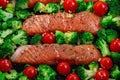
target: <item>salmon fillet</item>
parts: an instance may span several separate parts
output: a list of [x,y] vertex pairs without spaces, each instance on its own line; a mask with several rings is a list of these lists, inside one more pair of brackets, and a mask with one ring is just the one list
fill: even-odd
[[60,45],[58,44],[40,44],[36,45],[27,45],[19,47],[12,56],[11,58],[13,62],[17,63],[21,63],[36,64],[47,64],[51,65],[56,64],[62,61],[66,61],[72,65],[75,64],[88,64],[93,61],[98,61],[99,58],[101,58],[101,54],[98,49],[96,49],[94,45],[82,45],[74,46],[67,44]]
[[50,14],[36,15],[29,18],[23,22],[23,26],[22,29],[26,31],[29,35],[40,34],[44,33],[45,32],[50,31],[55,32],[57,30],[64,31],[62,32],[72,31],[76,31],[82,33],[80,32],[88,31],[94,34],[96,34],[99,29],[101,29],[100,22],[100,17],[99,17],[94,14],[90,12],[84,12],[86,11],[78,13],[73,14],[73,17],[69,17],[67,16],[71,16],[71,15],[65,12],[61,13],[63,12],[61,12],[54,14]]

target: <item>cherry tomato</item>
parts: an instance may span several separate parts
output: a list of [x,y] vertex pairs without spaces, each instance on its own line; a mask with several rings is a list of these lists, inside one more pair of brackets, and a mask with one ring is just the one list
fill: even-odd
[[9,2],[9,0],[0,0],[0,8],[1,6],[4,10]]
[[102,16],[107,13],[108,9],[108,7],[107,3],[106,3],[102,1],[99,1],[95,2],[95,3],[93,7],[94,11],[94,13],[97,14],[95,15]]
[[6,59],[0,59],[0,71],[5,72],[7,72],[11,70],[12,66],[12,64],[10,60]]
[[108,71],[104,69],[101,69],[97,71],[95,75],[95,80],[109,80],[109,72]]
[[79,76],[77,74],[73,73],[72,73],[68,75],[66,79],[67,80],[80,80]]
[[76,0],[64,0],[63,7],[64,8],[66,12],[73,13],[75,12],[78,7],[78,4]]
[[57,66],[57,70],[59,74],[64,75],[66,75],[70,72],[71,68],[69,63],[65,62],[60,62]]
[[113,64],[112,59],[108,57],[104,57],[100,60],[100,64],[102,68],[107,69],[107,70],[112,68]]
[[55,42],[55,38],[53,33],[51,32],[47,32],[42,34],[42,39],[43,43],[45,43],[50,44]]
[[112,41],[111,40],[110,46],[110,50],[114,52],[120,52],[120,39],[118,38],[116,39]]
[[36,77],[37,73],[37,69],[33,66],[29,66],[24,69],[24,73],[28,78],[32,79]]

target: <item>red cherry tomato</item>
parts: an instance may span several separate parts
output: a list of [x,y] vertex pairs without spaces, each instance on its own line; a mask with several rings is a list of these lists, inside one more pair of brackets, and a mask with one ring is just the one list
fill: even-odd
[[71,68],[69,63],[65,62],[60,62],[57,66],[57,70],[59,74],[64,75],[66,75],[70,72]]
[[95,15],[102,16],[107,13],[108,9],[108,7],[107,3],[106,3],[102,1],[99,1],[95,2],[95,3],[93,7],[94,11],[94,13],[97,14]]
[[0,71],[5,72],[7,72],[11,70],[12,66],[12,64],[10,60],[6,59],[0,59]]
[[114,40],[110,43],[110,50],[114,52],[120,52],[120,39],[118,38]]
[[9,0],[0,0],[0,8],[1,6],[4,10],[9,2]]
[[67,80],[80,80],[79,76],[77,74],[73,73],[72,73],[68,75],[66,79]]
[[102,68],[107,69],[107,70],[112,68],[113,64],[112,59],[108,57],[104,57],[100,60],[100,64]]
[[97,71],[95,75],[95,80],[109,80],[109,72],[108,71],[104,69],[101,69]]
[[37,73],[37,69],[33,66],[29,66],[24,69],[24,73],[28,78],[32,79],[36,77]]
[[76,0],[64,0],[63,6],[66,12],[73,13],[75,12],[78,7],[78,4]]
[[42,34],[42,39],[43,43],[45,43],[50,44],[55,42],[55,38],[53,33],[51,32],[47,32]]

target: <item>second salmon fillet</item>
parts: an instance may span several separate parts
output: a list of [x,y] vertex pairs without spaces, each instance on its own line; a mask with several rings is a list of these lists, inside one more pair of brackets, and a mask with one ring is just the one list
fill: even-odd
[[90,12],[84,12],[86,11],[78,13],[72,14],[72,15],[65,12],[61,12],[54,14],[49,14],[35,15],[29,18],[25,21],[24,21],[22,29],[26,31],[29,35],[40,34],[44,33],[45,32],[50,31],[55,32],[57,30],[64,31],[62,32],[72,31],[76,31],[80,33],[85,32],[83,31],[88,31],[94,34],[96,34],[99,29],[101,29],[100,22],[100,17],[99,17],[94,14]]
[[19,47],[12,56],[11,58],[13,62],[20,63],[36,64],[47,64],[51,65],[56,64],[62,61],[66,61],[72,65],[73,64],[88,64],[93,61],[98,61],[100,57],[101,59],[101,54],[97,48],[93,45],[82,45],[74,46],[67,44],[60,45],[58,44],[40,44],[36,45],[27,45]]

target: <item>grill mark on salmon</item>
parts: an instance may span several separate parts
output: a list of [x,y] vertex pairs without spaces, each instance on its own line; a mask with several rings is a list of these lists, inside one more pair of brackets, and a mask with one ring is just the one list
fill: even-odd
[[90,12],[84,12],[86,11],[78,13],[73,14],[73,17],[69,18],[67,18],[68,13],[62,12],[64,13],[60,12],[55,14],[48,14],[36,15],[31,17],[24,21],[22,29],[26,31],[29,35],[40,34],[44,33],[45,32],[50,31],[55,32],[57,30],[64,31],[62,32],[72,31],[76,31],[81,33],[85,31],[88,31],[94,34],[96,34],[99,29],[101,29],[100,22],[100,17],[99,17],[94,14]]
[[72,65],[75,64],[88,64],[93,61],[98,61],[99,58],[101,58],[101,54],[97,48],[93,45],[81,45],[75,46],[67,44],[60,45],[58,44],[39,44],[37,45],[27,45],[19,47],[12,56],[11,58],[13,62],[17,63],[21,63],[25,64],[23,63],[34,64],[46,64],[53,65],[58,63],[62,61],[66,61]]

